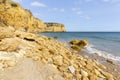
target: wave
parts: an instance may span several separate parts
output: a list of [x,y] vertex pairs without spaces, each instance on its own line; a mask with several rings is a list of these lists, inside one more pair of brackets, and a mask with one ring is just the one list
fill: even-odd
[[105,59],[109,59],[120,62],[120,56],[116,56],[111,53],[109,53],[105,51],[103,51],[96,49],[94,45],[87,45],[89,46],[85,46],[84,50],[88,53],[92,54],[96,54],[95,53],[102,57],[107,58]]

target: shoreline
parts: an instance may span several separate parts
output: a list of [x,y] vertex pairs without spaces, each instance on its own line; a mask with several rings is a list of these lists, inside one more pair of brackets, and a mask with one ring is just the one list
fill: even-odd
[[118,62],[114,60],[107,59],[103,57],[99,56],[100,55],[93,53],[95,54],[91,54],[83,50],[83,51],[78,52],[77,54],[82,55],[80,56],[85,56],[86,58],[86,56],[93,60],[95,60],[107,67],[108,68],[104,71],[106,71],[110,73],[115,76],[115,79],[118,80],[120,79],[120,62]]

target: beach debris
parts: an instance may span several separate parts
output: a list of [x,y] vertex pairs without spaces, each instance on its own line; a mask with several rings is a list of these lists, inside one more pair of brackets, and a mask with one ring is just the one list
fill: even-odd
[[68,68],[72,74],[75,72],[75,68],[73,66],[69,66]]

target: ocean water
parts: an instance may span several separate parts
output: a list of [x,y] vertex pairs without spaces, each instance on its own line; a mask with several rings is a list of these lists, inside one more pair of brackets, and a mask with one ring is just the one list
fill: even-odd
[[66,32],[62,33],[56,32],[52,32],[54,33],[41,33],[44,35],[49,37],[53,37],[57,36],[59,41],[64,42],[68,42],[74,39],[85,39],[89,41],[90,45],[85,48],[87,52],[88,51],[90,53],[97,53],[101,56],[115,60],[116,60],[120,61],[120,32]]

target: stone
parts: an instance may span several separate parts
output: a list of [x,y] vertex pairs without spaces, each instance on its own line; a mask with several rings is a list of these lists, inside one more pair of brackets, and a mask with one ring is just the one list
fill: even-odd
[[89,44],[88,40],[81,40],[80,45],[81,43],[84,47],[85,46]]
[[87,40],[78,40],[76,39],[69,42],[69,43],[73,45],[77,45],[83,47],[81,46],[85,46],[89,44]]
[[5,61],[5,63],[8,67],[12,67],[16,65],[16,62],[14,61]]
[[101,74],[100,73],[98,70],[94,69],[94,72],[97,76]]
[[53,56],[53,60],[56,65],[62,65],[63,63],[63,57],[59,55],[54,57]]
[[109,73],[102,71],[100,72],[109,80],[114,80],[113,77],[113,75]]
[[73,79],[73,75],[70,73],[64,72],[64,76],[65,80],[68,79],[68,80],[72,80]]
[[69,43],[73,45],[76,45],[81,41],[76,39],[69,42]]
[[40,61],[42,59],[40,58],[41,57],[35,56],[31,58],[35,61]]
[[88,75],[88,73],[82,69],[81,70],[80,72],[83,77],[87,77]]
[[77,51],[80,51],[83,47],[84,49],[84,46],[88,45],[88,41],[86,40],[78,40],[76,39],[69,42],[71,44],[71,48]]
[[82,49],[78,46],[74,45],[72,46],[71,47],[71,48],[77,51],[80,51]]
[[117,64],[113,61],[108,59],[106,61],[111,64],[115,65]]
[[72,74],[75,73],[75,68],[73,66],[69,66],[68,68]]
[[[82,80],[89,80],[88,77],[85,77],[83,76]],[[93,80],[94,80],[94,79],[93,78]]]
[[97,76],[93,74],[90,74],[89,76],[89,80],[99,80]]
[[10,52],[15,51],[19,48],[20,42],[21,41],[17,38],[5,38],[7,39],[2,39],[2,41],[0,43],[0,51],[9,51]]
[[92,64],[88,64],[85,66],[88,70],[92,71],[93,69],[93,65]]

